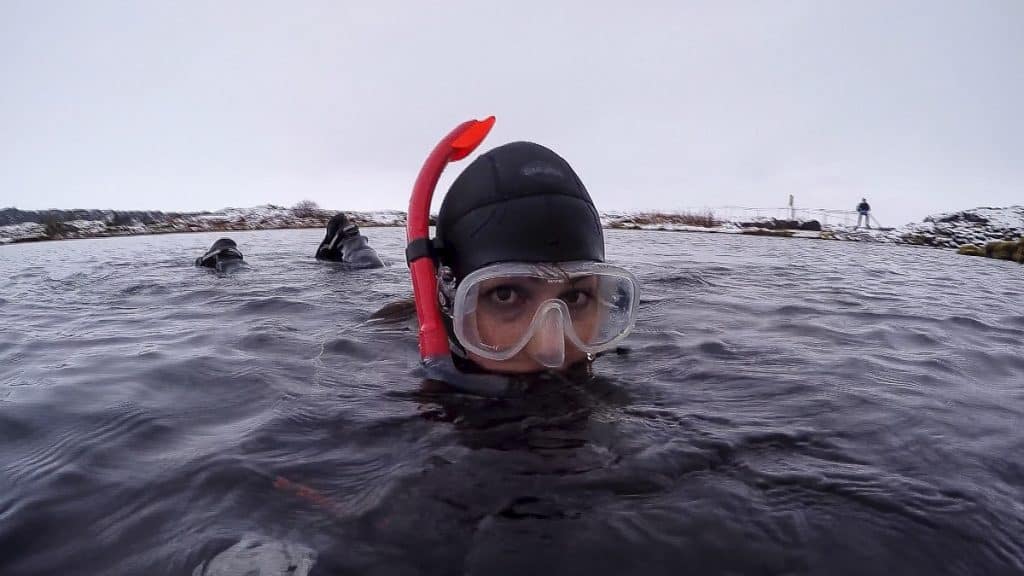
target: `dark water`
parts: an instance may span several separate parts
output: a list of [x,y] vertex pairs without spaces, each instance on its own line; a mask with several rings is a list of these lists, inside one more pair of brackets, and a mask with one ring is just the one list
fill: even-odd
[[[429,390],[416,375],[415,335],[408,323],[369,322],[372,311],[410,294],[399,229],[370,229],[366,232],[392,267],[350,273],[311,260],[320,231],[234,233],[251,267],[228,277],[189,266],[217,236],[202,234],[41,243],[0,249],[0,574],[188,574],[247,535],[306,546],[319,556],[312,574],[1022,574],[1024,560],[1024,267],[927,249],[845,243],[670,233],[608,232],[609,256],[636,271],[646,290],[630,354],[599,358],[593,381],[539,383],[523,398],[490,399]],[[274,486],[278,475],[317,491],[300,495],[295,484]]]

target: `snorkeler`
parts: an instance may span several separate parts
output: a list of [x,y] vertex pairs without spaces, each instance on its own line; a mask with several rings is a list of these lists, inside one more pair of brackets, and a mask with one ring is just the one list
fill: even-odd
[[438,145],[421,172],[410,206],[407,258],[410,263],[421,333],[421,352],[426,364],[444,360],[448,356],[460,372],[516,374],[588,368],[596,354],[616,346],[633,327],[639,298],[639,283],[629,271],[605,263],[604,240],[599,215],[585,187],[570,165],[553,151],[535,143],[517,142],[500,146],[476,158],[454,181],[443,201],[437,221],[436,239],[427,239],[427,212],[433,188],[445,163],[465,157],[483,139],[493,122],[493,118],[460,126]]
[[224,272],[233,269],[242,265],[243,261],[243,256],[236,244],[231,238],[221,238],[214,242],[208,251],[202,256],[195,260],[195,266],[215,269],[219,272]]
[[[629,271],[605,263],[604,239],[599,215],[584,185],[567,162],[551,150],[531,142],[516,142],[496,148],[478,157],[456,178],[443,201],[437,221],[437,238],[429,238],[429,204],[444,165],[465,157],[477,147],[493,123],[493,118],[480,122],[471,121],[461,125],[438,144],[419,173],[409,205],[406,255],[413,281],[421,354],[428,378],[473,391],[500,393],[515,374],[557,375],[589,367],[596,354],[614,348],[632,330],[639,300],[639,283]],[[290,543],[249,536],[196,569],[195,574],[223,574],[208,568],[259,569],[261,574],[306,574],[315,560],[315,553]],[[311,489],[278,477],[273,484],[276,489],[291,492],[329,511],[331,502]],[[348,221],[340,214],[333,218],[321,250],[344,245]]]
[[354,268],[376,268],[383,267],[383,263],[373,248],[369,246],[367,238],[360,233],[356,224],[350,222],[344,213],[338,212],[328,223],[326,233],[316,252],[316,259],[337,262],[342,262]]

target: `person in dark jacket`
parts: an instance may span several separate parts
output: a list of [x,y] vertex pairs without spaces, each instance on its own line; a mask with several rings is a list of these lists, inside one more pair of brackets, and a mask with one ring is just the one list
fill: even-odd
[[867,228],[871,229],[870,222],[870,212],[871,208],[866,199],[862,198],[861,202],[857,206],[858,218],[857,227],[860,227],[862,218]]

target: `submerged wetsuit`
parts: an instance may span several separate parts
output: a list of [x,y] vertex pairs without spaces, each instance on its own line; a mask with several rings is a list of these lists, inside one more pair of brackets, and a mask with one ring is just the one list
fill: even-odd
[[243,256],[236,244],[231,238],[221,238],[216,241],[205,254],[195,260],[195,266],[210,268],[215,269],[219,272],[224,272],[239,267],[243,264]]
[[367,238],[359,233],[358,227],[354,223],[350,223],[344,213],[337,213],[328,223],[325,237],[318,247],[316,254],[316,259],[344,263],[354,268],[377,268],[382,267],[383,263],[373,248],[369,246]]

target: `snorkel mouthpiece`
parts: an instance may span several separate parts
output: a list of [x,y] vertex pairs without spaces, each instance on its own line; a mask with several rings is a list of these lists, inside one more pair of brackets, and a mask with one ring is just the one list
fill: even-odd
[[470,120],[459,125],[439,142],[425,161],[416,179],[410,201],[407,220],[407,247],[406,254],[411,276],[419,326],[419,346],[422,360],[450,357],[448,337],[443,324],[437,298],[435,263],[431,257],[429,231],[429,210],[433,194],[441,174],[449,162],[461,160],[473,152],[485,138],[494,124],[495,118],[491,116],[483,120]]

